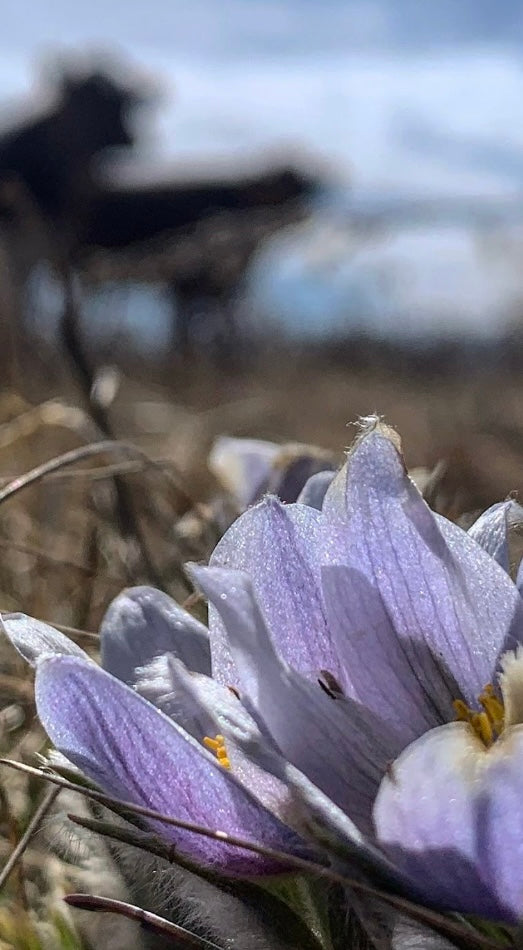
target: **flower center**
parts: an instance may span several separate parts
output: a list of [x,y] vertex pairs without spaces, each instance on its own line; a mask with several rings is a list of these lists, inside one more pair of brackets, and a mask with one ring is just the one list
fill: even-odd
[[223,735],[217,734],[214,739],[206,736],[203,739],[203,743],[205,747],[215,754],[220,765],[227,769],[231,768],[230,760],[229,760],[226,748],[225,740]]
[[478,698],[479,704],[483,709],[479,712],[468,707],[463,700],[454,700],[453,705],[458,721],[468,722],[478,737],[488,749],[500,735],[504,729],[505,712],[503,703],[495,694],[493,684],[487,684]]

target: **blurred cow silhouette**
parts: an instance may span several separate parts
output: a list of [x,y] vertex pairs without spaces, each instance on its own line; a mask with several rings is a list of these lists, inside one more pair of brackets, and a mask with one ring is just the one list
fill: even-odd
[[107,188],[96,193],[80,246],[80,269],[96,282],[132,279],[165,285],[173,303],[171,351],[184,354],[196,345],[203,321],[212,322],[215,337],[225,350],[233,345],[236,334],[235,314],[237,301],[248,265],[261,243],[283,227],[303,216],[306,200],[320,186],[317,178],[291,167],[262,168],[241,173],[233,180],[182,181],[137,188]]
[[[7,236],[7,247],[22,312],[23,293],[34,264],[44,258],[51,261],[71,290],[73,272],[83,277],[86,284],[99,279],[162,281],[173,301],[172,349],[186,353],[197,338],[198,315],[211,310],[221,338],[231,342],[234,334],[234,306],[248,263],[262,240],[303,214],[304,202],[320,184],[314,176],[290,167],[264,167],[236,173],[230,180],[174,180],[137,187],[120,185],[115,177],[119,166],[112,164],[113,180],[99,175],[100,159],[111,149],[131,151],[136,141],[135,125],[138,112],[147,100],[143,90],[119,83],[109,69],[99,69],[60,77],[54,102],[45,113],[0,133],[0,225]],[[77,360],[78,341],[69,306],[62,325],[65,341]]]
[[35,264],[42,260],[49,260],[62,275],[69,270],[82,226],[98,186],[96,170],[99,158],[108,149],[132,147],[134,141],[133,122],[137,107],[143,103],[142,94],[120,82],[104,69],[88,69],[62,73],[56,85],[52,100],[41,113],[16,122],[0,134],[0,233],[10,276],[11,299],[4,301],[4,308],[22,324],[25,310],[25,292]]
[[131,146],[134,141],[130,123],[130,114],[141,101],[136,93],[119,85],[108,74],[94,72],[85,76],[79,75],[64,76],[59,86],[57,101],[47,113],[5,133],[0,139],[0,180],[2,184],[2,209],[4,213],[14,212],[9,197],[13,187],[20,187],[41,215],[56,224],[74,225],[74,215],[82,213],[82,205],[91,198],[94,182],[92,162],[104,149]]

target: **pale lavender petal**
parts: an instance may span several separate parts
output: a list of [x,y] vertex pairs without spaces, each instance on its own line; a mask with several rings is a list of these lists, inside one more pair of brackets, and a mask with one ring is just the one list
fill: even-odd
[[153,658],[169,652],[179,657],[189,668],[206,674],[210,673],[210,653],[208,631],[204,626],[166,594],[159,590],[145,586],[126,589],[110,605],[103,619],[100,631],[101,645],[101,663],[106,670],[128,684],[133,684],[136,677],[136,668],[146,666]]
[[[338,661],[333,649],[326,621],[320,586],[320,571],[317,559],[317,543],[321,527],[321,513],[304,505],[283,506],[276,498],[268,498],[239,518],[227,532],[214,551],[210,562],[211,566],[245,571],[251,578],[255,593],[274,641],[282,658],[297,670],[314,679],[323,668],[338,676]],[[225,629],[217,611],[211,608],[209,615],[213,676],[225,685],[234,685],[237,679]]]
[[523,595],[523,559],[519,565],[517,572],[516,579],[516,585],[520,594]]
[[279,457],[275,459],[273,470],[266,490],[278,496],[281,501],[287,503],[295,503],[304,487],[311,477],[327,468],[333,468],[332,462],[327,462],[325,454],[313,447],[291,444],[283,447]]
[[212,448],[208,460],[209,468],[237,500],[241,508],[245,508],[258,498],[271,473],[274,460],[281,451],[281,446],[269,441],[222,436],[217,439]]
[[[519,887],[519,914],[523,908],[523,862],[520,848],[513,846],[523,832],[523,777],[521,753],[517,758],[518,775],[515,768],[511,769],[512,787],[505,788],[506,796],[503,800],[499,750],[496,746],[487,751],[470,727],[463,723],[453,723],[432,730],[408,748],[390,768],[381,785],[374,811],[377,839],[391,859],[410,877],[421,898],[440,907],[497,919],[513,917],[514,908],[510,909],[511,898]],[[515,876],[507,894],[495,881],[493,872]],[[513,808],[501,820],[495,810],[510,803]]]
[[0,619],[1,627],[13,645],[20,654],[30,665],[35,666],[37,662],[42,656],[52,654],[78,656],[87,659],[87,654],[74,642],[54,628],[36,619],[21,613],[4,613]]
[[205,735],[213,737],[217,734],[227,735],[226,748],[232,771],[235,776],[262,805],[285,821],[288,808],[289,794],[286,785],[273,775],[261,768],[246,756],[236,740],[237,731],[257,737],[261,742],[261,736],[255,722],[234,693],[211,678],[189,672],[178,660],[167,657],[171,684],[171,700],[176,703],[176,721],[199,740]]
[[[74,658],[55,657],[42,661],[37,667],[36,700],[38,713],[44,727],[56,747],[107,793],[180,819],[219,829],[274,848],[299,847],[296,836],[253,800],[232,774],[218,764],[214,757],[175,724],[130,688],[93,664]],[[151,820],[150,824],[159,835],[192,859],[234,874],[267,873],[275,870],[274,864],[254,854]]]
[[363,835],[348,815],[344,812],[300,771],[288,762],[273,744],[263,736],[252,721],[248,722],[234,714],[223,719],[223,734],[249,759],[263,770],[265,774],[270,773],[284,785],[287,791],[284,816],[286,821],[294,830],[328,855],[331,862],[344,870],[350,876],[357,876],[372,870],[373,877],[396,888],[407,886],[407,882],[369,838]]
[[[139,693],[160,709],[200,743],[205,735],[213,738],[216,734],[232,735],[228,724],[233,723],[236,730],[259,733],[257,726],[234,693],[211,678],[189,672],[180,661],[167,654],[140,670],[136,688]],[[288,795],[282,783],[251,763],[239,748],[233,737],[227,744],[227,752],[234,774],[252,793],[254,797],[281,818]]]
[[492,506],[479,516],[467,533],[476,540],[490,556],[494,558],[507,573],[509,572],[509,533],[510,519],[519,507],[514,501],[506,501]]
[[478,840],[478,858],[483,878],[497,895],[499,902],[511,911],[513,919],[521,921],[523,917],[523,727],[508,730],[492,748],[492,760],[484,776],[483,788],[477,790],[476,817]]
[[[343,658],[341,684],[344,690],[393,725],[405,746],[434,726],[453,719],[455,715],[450,693],[440,693],[434,695],[422,679],[414,675],[409,651],[397,635],[377,588],[358,570],[340,565],[323,568],[322,578],[329,626],[339,655]],[[420,643],[416,649],[419,654],[424,646]],[[460,694],[456,686],[454,698]]]
[[325,564],[344,564],[361,572],[378,592],[412,671],[428,694],[437,699],[439,708],[445,710],[458,691],[469,703],[475,703],[478,694],[491,679],[499,654],[522,640],[523,631],[523,604],[515,586],[502,568],[464,531],[444,519],[433,515],[406,473],[402,459],[394,444],[377,430],[363,437],[350,456],[346,468],[333,482],[326,495],[322,512],[325,525],[323,559]]
[[334,471],[322,471],[311,476],[307,481],[297,499],[297,503],[301,504],[305,504],[318,510],[321,510],[327,490],[336,474]]
[[220,613],[226,626],[240,679],[239,687],[242,699],[262,730],[268,733],[286,759],[302,772],[343,810],[349,814],[364,833],[370,827],[370,813],[379,782],[389,759],[397,754],[403,745],[386,723],[355,702],[342,698],[333,698],[289,666],[277,655],[255,597],[249,577],[243,573],[226,569],[193,567],[192,572],[198,583]]

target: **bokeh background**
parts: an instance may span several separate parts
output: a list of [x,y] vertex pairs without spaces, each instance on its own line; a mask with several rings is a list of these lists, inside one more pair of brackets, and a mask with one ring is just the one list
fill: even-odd
[[[160,3],[121,2],[80,4],[5,1],[1,41],[1,81],[6,125],[15,113],[18,97],[37,108],[62,57],[64,68],[89,67],[89,53],[104,51],[138,87],[147,81],[157,94],[136,123],[136,148],[105,160],[106,173],[134,184],[239,173],[241,165],[276,164],[289,157],[318,174],[324,186],[311,204],[312,219],[300,229],[264,248],[248,277],[250,301],[261,324],[270,316],[287,335],[315,339],[361,332],[386,341],[426,345],[444,340],[479,343],[496,341],[517,319],[521,295],[519,268],[522,205],[521,54],[523,15],[516,2],[442,2],[426,5],[410,0],[325,0],[237,0]],[[153,296],[145,301],[137,289],[125,309],[113,303],[114,321],[122,319],[148,348],[165,343],[165,305]]]
[[[125,389],[129,380],[165,385],[167,403],[206,410],[234,402],[243,421],[231,417],[229,429],[283,438],[318,439],[333,448],[344,441],[342,426],[361,411],[382,410],[403,430],[416,463],[430,464],[454,449],[455,438],[469,438],[473,384],[479,379],[479,417],[494,411],[486,389],[495,375],[496,405],[503,382],[503,425],[517,424],[522,294],[522,12],[515,1],[419,4],[411,0],[237,0],[158,3],[40,3],[6,1],[3,10],[0,66],[3,138],[63,109],[67,85],[101,75],[140,98],[124,106],[127,143],[109,128],[91,152],[70,157],[75,142],[100,122],[79,97],[53,144],[28,146],[45,179],[46,147],[68,169],[59,210],[43,207],[27,185],[27,172],[4,164],[4,176],[20,185],[5,240],[2,319],[9,384],[31,401],[66,392],[79,376],[63,346],[64,292],[55,253],[68,257],[76,287],[76,322],[92,377],[108,362],[124,375],[115,387],[127,406],[140,396]],[[291,169],[299,178],[274,185],[271,194],[245,195],[245,183]],[[200,210],[183,208],[183,189],[201,185],[207,190]],[[153,202],[133,224],[132,193]],[[211,187],[225,183],[234,190],[225,210]],[[488,492],[502,493],[514,486],[514,472]],[[245,409],[254,397],[254,419]]]
[[[0,610],[20,610],[68,629],[79,643],[96,653],[96,630],[109,601],[127,584],[154,583],[201,613],[180,566],[188,559],[204,559],[239,508],[208,459],[216,438],[225,435],[318,445],[321,464],[338,465],[357,416],[377,412],[401,432],[407,463],[434,508],[467,524],[481,508],[520,490],[523,480],[523,9],[517,0],[163,0],[77,0],[2,0],[0,19]],[[32,843],[0,898],[0,947],[128,947],[130,934],[118,927],[102,932],[81,916],[66,917],[60,897],[80,885],[123,895],[118,875],[92,843],[64,841],[59,810]],[[2,753],[32,763],[44,746],[25,665],[4,645],[0,650],[0,745]],[[25,829],[41,796],[40,786],[2,773],[0,791],[0,855],[5,859]],[[282,455],[284,469],[291,462],[318,464],[315,452],[296,445]],[[73,452],[53,468],[46,462]]]

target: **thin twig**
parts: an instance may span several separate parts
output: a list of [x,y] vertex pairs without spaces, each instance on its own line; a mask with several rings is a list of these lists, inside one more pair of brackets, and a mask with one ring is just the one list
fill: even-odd
[[141,455],[140,450],[129,444],[112,440],[104,440],[78,447],[51,459],[12,480],[7,486],[0,490],[0,503],[16,495],[19,491],[40,480],[45,476],[51,473],[67,467],[82,459],[93,457],[107,452],[111,453],[118,452]]
[[86,639],[98,645],[100,644],[100,638],[99,633],[57,623],[53,621],[41,621],[48,623],[59,631],[74,637]]
[[[0,491],[0,504],[16,495],[20,491],[51,473],[70,466],[82,459],[92,457],[106,452],[113,453],[118,452],[139,458],[147,465],[156,471],[157,467],[147,454],[133,444],[115,440],[104,440],[76,448],[53,458],[32,469],[28,472],[16,478]],[[188,581],[181,567],[177,571],[179,581],[188,589],[191,589]],[[203,516],[202,511],[209,522],[208,510],[203,506],[195,505],[196,510]],[[161,578],[153,577],[158,587],[162,587]],[[171,475],[160,469],[165,476],[171,479]],[[192,500],[187,495],[189,501],[192,505]],[[180,490],[174,479],[177,490]]]
[[[153,458],[146,455],[133,461],[121,462],[87,468],[78,468],[71,471],[61,471],[51,472],[43,477],[43,481],[52,480],[61,480],[71,478],[84,478],[94,481],[112,478],[116,475],[135,474],[140,474],[151,468],[165,477],[183,498],[184,502],[209,519],[209,510],[190,495],[189,489],[183,484],[184,476],[177,471],[176,463],[172,459],[160,458]],[[18,476],[12,475],[0,477],[0,486],[8,483]],[[138,453],[139,448],[135,447]]]
[[105,912],[117,914],[138,922],[144,929],[176,939],[176,943],[181,947],[192,948],[196,950],[219,950],[216,944],[194,934],[184,928],[142,908],[115,899],[99,896],[78,893],[67,895],[64,900],[68,905],[84,910]]
[[35,811],[25,831],[0,873],[0,889],[3,887],[12,872],[26,849],[31,838],[38,828],[42,820],[60,793],[61,788],[52,788],[47,793],[40,804]]
[[153,809],[111,797],[95,790],[69,781],[49,771],[45,771],[8,759],[0,758],[0,763],[19,771],[41,778],[63,788],[67,788],[117,811],[123,809],[135,814],[208,838],[221,841],[228,846],[247,850],[274,861],[285,864],[291,869],[323,878],[381,900],[413,918],[437,930],[465,941],[470,945],[488,950],[500,950],[500,944],[479,933],[472,935],[452,919],[445,917],[430,909],[413,903],[407,899],[345,876],[327,867],[298,856],[266,847],[256,842],[246,840],[223,831],[212,829],[163,814]]
[[[94,642],[99,645],[100,641],[100,638],[98,633],[58,623],[52,620],[44,620],[40,618],[33,618],[38,620],[42,623],[47,624],[64,633],[74,637],[86,639]],[[0,608],[0,614],[5,617],[9,617],[20,612],[11,610],[4,610]]]

